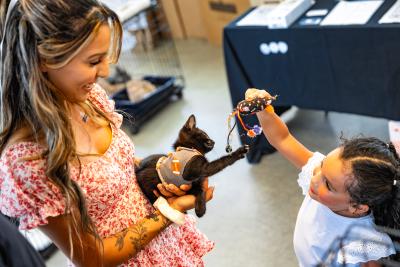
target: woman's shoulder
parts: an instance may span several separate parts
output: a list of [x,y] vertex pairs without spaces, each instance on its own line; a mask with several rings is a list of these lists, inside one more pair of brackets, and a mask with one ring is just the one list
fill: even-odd
[[60,191],[48,178],[46,171],[47,162],[43,153],[47,151],[44,146],[36,142],[28,141],[20,141],[9,145],[4,149],[0,159],[0,212],[11,217],[16,217],[20,218],[20,229],[29,229],[45,223],[47,217],[62,214],[64,210],[64,204],[62,195]]
[[30,159],[37,159],[41,157],[42,153],[44,153],[46,149],[44,146],[36,142],[30,141],[21,141],[11,144],[7,145],[5,149],[2,152],[1,161],[15,162],[22,161],[26,161]]
[[8,140],[1,152],[1,160],[10,159],[19,160],[19,159],[31,157],[43,153],[46,149],[44,145],[38,142],[40,141],[35,141],[39,137],[37,136],[35,140],[35,138],[33,133],[26,127],[22,127],[14,132]]
[[91,91],[89,95],[89,100],[93,103],[104,112],[109,113],[114,111],[114,101],[110,99],[106,92],[100,85],[96,84]]
[[28,178],[29,174],[35,171],[44,169],[44,159],[43,155],[46,151],[46,147],[38,141],[34,141],[31,134],[27,130],[19,129],[10,137],[3,150],[1,151],[0,164],[1,179],[7,180],[8,179],[23,179]]
[[37,183],[42,184],[46,179],[45,168],[46,170],[46,161],[42,154],[46,151],[43,146],[37,143],[29,141],[23,141],[9,145],[4,151],[0,159],[0,188],[8,184],[20,185],[24,187],[28,185],[35,187]]
[[104,112],[109,115],[109,118],[113,121],[114,125],[118,128],[121,126],[122,122],[122,115],[117,113],[115,110],[115,102],[111,99],[109,97],[106,92],[100,85],[96,84],[90,93],[89,97],[89,101],[90,101],[103,112]]

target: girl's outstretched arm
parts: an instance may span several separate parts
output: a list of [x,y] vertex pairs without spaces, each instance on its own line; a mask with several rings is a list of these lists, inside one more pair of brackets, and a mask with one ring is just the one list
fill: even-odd
[[[257,113],[257,116],[263,130],[264,134],[271,145],[275,147],[280,153],[298,168],[300,168],[305,165],[313,153],[309,150],[295,138],[291,135],[288,129],[286,124],[282,121],[280,117],[274,113],[272,108],[267,108],[267,109]],[[246,90],[246,100],[250,100],[256,98],[270,97],[270,94],[263,90],[251,89]]]

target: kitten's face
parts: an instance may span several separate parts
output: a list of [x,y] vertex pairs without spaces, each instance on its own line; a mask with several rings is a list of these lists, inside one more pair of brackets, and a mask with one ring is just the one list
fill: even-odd
[[212,150],[214,147],[215,142],[202,130],[196,127],[196,123],[195,116],[191,115],[183,127],[180,131],[178,140],[179,146],[184,146],[190,148],[195,148],[200,152],[204,154]]

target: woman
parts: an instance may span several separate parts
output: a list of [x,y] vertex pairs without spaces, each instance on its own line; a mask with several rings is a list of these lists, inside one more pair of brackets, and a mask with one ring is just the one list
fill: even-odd
[[[128,266],[203,266],[201,257],[213,247],[213,243],[196,229],[192,217],[186,216],[183,226],[173,225],[163,212],[154,208],[143,195],[136,182],[134,170],[134,146],[128,137],[120,128],[122,117],[114,111],[113,103],[96,83],[97,78],[108,76],[110,63],[118,59],[121,43],[121,25],[114,12],[96,0],[22,0],[18,1],[1,1],[2,49],[1,81],[0,188],[0,212],[19,219],[21,229],[40,228],[77,266],[112,266],[124,263]],[[180,212],[193,208],[194,197],[177,188],[160,188],[161,193],[168,197],[170,207]],[[212,198],[213,189],[204,183],[208,200]]]

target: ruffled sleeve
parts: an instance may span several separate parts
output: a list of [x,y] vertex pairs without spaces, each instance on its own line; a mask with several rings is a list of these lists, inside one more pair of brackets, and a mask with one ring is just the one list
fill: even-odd
[[64,214],[65,206],[64,199],[59,189],[55,185],[50,182],[45,173],[46,165],[46,160],[42,159],[32,160],[26,158],[35,155],[39,155],[41,148],[36,143],[24,142],[12,146],[5,150],[0,160],[0,211],[7,216],[18,218],[20,225],[20,229],[31,229],[48,223],[47,217],[53,217]]
[[344,240],[343,248],[338,251],[337,263],[342,264],[356,264],[362,262],[366,262],[374,260],[379,260],[380,258],[387,257],[395,253],[394,246],[390,238],[387,234],[377,231],[374,227],[370,225],[366,226],[359,225],[355,225],[351,230],[347,237]]
[[115,109],[115,102],[111,99],[110,99],[105,91],[100,85],[96,84],[91,91],[89,96],[89,100],[94,104],[101,110],[110,116],[111,121],[112,121],[117,128],[120,128],[123,119],[122,115],[116,112]]
[[304,195],[306,195],[308,191],[310,183],[311,178],[313,174],[314,169],[318,166],[325,157],[326,156],[318,152],[315,152],[312,157],[310,157],[307,163],[303,166],[301,171],[299,174],[297,182],[302,189],[303,196]]

